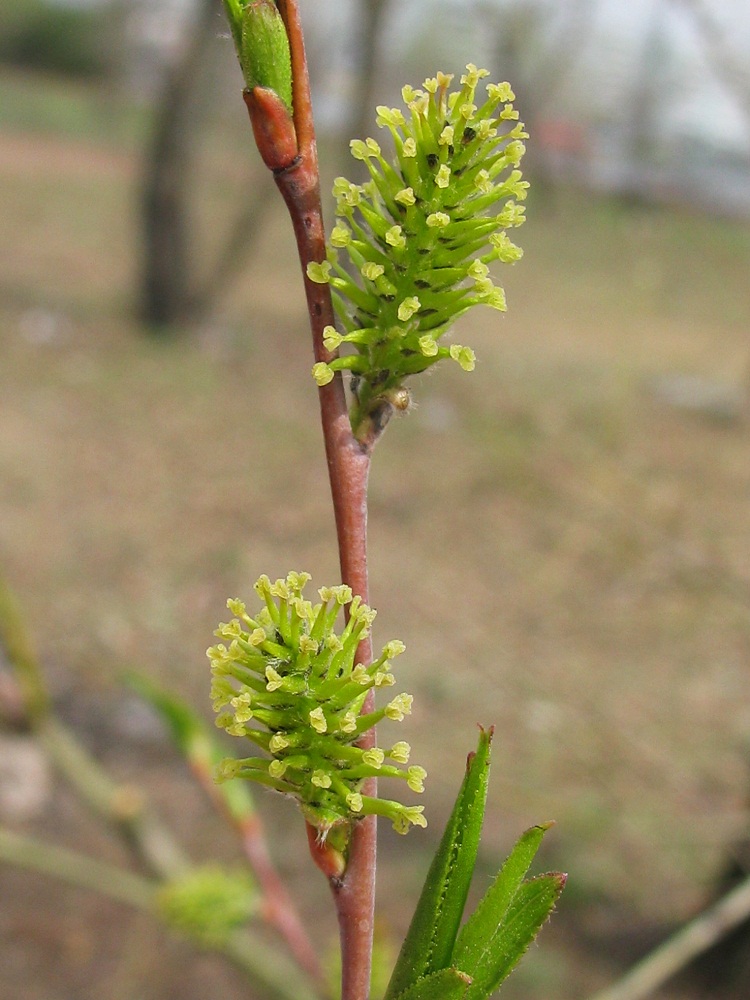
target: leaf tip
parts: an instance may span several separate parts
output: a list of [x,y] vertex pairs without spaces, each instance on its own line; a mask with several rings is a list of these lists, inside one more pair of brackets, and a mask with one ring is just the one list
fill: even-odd
[[477,723],[479,731],[479,743],[476,751],[472,751],[467,755],[466,768],[467,772],[470,770],[478,752],[489,753],[494,735],[495,727],[496,726],[492,725],[486,728],[480,724]]

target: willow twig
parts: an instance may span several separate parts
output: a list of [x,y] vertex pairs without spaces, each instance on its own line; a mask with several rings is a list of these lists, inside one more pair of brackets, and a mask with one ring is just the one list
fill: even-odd
[[[304,43],[297,0],[281,0],[278,4],[287,29],[292,61],[294,123],[299,154],[290,166],[275,172],[275,179],[290,213],[304,279],[315,361],[330,361],[332,357],[323,344],[324,328],[335,323],[330,286],[312,282],[306,273],[308,263],[324,261],[326,253],[316,144]],[[352,432],[342,377],[339,372],[329,384],[319,388],[321,417],[337,533],[342,581],[368,603],[367,542],[367,485],[373,440],[360,443]],[[369,990],[374,912],[376,852],[376,818],[367,817],[353,827],[346,871],[342,879],[330,880],[339,922],[342,954],[342,1000],[368,1000]],[[372,661],[372,648],[369,638],[361,644],[357,657],[364,665]],[[362,745],[375,746],[375,730],[364,735]],[[370,692],[362,712],[372,712],[373,700]],[[371,780],[363,793],[375,795],[375,782]]]
[[135,786],[114,782],[92,754],[88,752],[71,730],[54,715],[38,657],[16,602],[7,585],[0,578],[0,644],[17,683],[26,721],[53,764],[92,811],[117,828],[131,848],[152,873],[164,877],[170,877],[188,868],[190,861],[171,833],[147,807],[143,795]]

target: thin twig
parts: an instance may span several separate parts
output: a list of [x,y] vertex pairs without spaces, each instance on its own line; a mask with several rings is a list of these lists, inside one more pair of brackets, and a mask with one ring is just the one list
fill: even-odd
[[142,792],[136,786],[114,782],[94,757],[83,746],[71,730],[50,713],[38,719],[33,727],[39,741],[56,767],[93,812],[115,827],[139,860],[154,874],[164,878],[174,877],[190,867],[190,860],[170,831],[149,808]]
[[597,993],[591,1000],[643,1000],[698,956],[707,950],[750,916],[750,878],[748,878],[676,933],[637,964],[615,984]]
[[[303,37],[297,0],[279,0],[279,7],[287,29],[292,57],[294,121],[299,155],[290,166],[275,173],[276,182],[287,205],[293,225],[302,269],[316,361],[330,361],[332,356],[323,345],[323,329],[335,322],[330,286],[310,281],[306,272],[308,262],[324,262],[326,254],[316,142]],[[331,383],[319,389],[321,417],[337,533],[342,579],[363,601],[368,602],[367,550],[367,485],[373,440],[361,444],[352,434],[342,376],[338,372]],[[339,922],[342,954],[342,1000],[367,1000],[369,992],[374,906],[376,851],[376,818],[369,817],[354,825],[344,878],[330,880]],[[372,648],[369,638],[360,645],[357,658],[366,665],[372,660]],[[375,734],[372,730],[363,737],[362,746],[374,746]],[[375,795],[375,781],[369,781],[365,793]],[[371,693],[362,711],[372,711],[373,701]]]
[[[158,884],[146,878],[59,846],[14,833],[0,827],[0,860],[54,877],[75,886],[93,891],[146,912],[155,913]],[[283,1000],[316,1000],[316,996],[300,977],[295,968],[285,965],[283,956],[263,946],[263,942],[246,930],[238,930],[224,941],[212,945],[212,949],[227,955],[237,967],[250,974],[255,981],[272,990],[273,995]]]
[[10,588],[0,576],[0,646],[16,680],[25,715],[32,721],[47,714],[50,708],[50,698],[39,667],[38,657],[17,602]]
[[41,841],[0,828],[0,860],[54,877],[73,885],[94,891],[137,908],[153,912],[157,883],[117,867],[44,841]]
[[228,956],[237,967],[249,974],[252,979],[269,989],[272,995],[280,1000],[319,1000],[319,996],[300,975],[296,967],[287,962],[284,955],[275,950],[271,951],[264,943],[249,932],[243,930],[235,933],[218,949]]
[[240,835],[244,852],[250,864],[262,894],[262,914],[265,921],[277,929],[286,942],[290,951],[301,968],[305,970],[321,991],[325,991],[326,979],[318,957],[289,893],[271,858],[265,832],[260,817],[254,812],[250,815],[237,816],[227,806],[227,799],[219,793],[212,772],[191,759],[190,764],[192,772],[218,812],[235,827]]

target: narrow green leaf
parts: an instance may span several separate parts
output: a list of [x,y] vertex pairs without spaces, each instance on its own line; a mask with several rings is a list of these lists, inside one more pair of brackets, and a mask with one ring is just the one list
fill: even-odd
[[[176,745],[186,758],[191,768],[203,777],[213,776],[216,768],[225,755],[215,738],[212,731],[198,714],[184,701],[143,674],[131,672],[125,678],[128,686],[155,709],[167,726]],[[255,814],[255,806],[246,782],[233,781],[215,786],[215,794],[223,799],[230,814],[237,820],[242,820]]]
[[492,732],[481,730],[476,753],[469,755],[466,773],[444,833],[427,875],[423,889],[393,973],[385,1000],[393,1000],[423,977],[450,967],[456,937],[463,913],[475,864],[484,813],[488,781]]
[[537,852],[545,832],[552,824],[537,825],[524,832],[515,845],[490,887],[485,894],[474,912],[459,933],[453,955],[456,965],[472,974],[480,962],[483,954],[496,933],[521,885]]
[[472,982],[469,976],[455,968],[447,968],[420,979],[412,986],[403,993],[398,996],[397,1000],[464,1000]]
[[466,994],[466,1000],[487,1000],[510,973],[534,940],[549,916],[565,884],[566,876],[559,873],[551,873],[536,877],[522,884],[494,933],[486,942],[485,948],[471,973],[472,984]]

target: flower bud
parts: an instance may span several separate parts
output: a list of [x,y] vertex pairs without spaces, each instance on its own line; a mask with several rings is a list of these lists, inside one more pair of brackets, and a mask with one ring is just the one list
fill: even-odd
[[279,11],[273,0],[251,0],[242,7],[240,33],[239,59],[247,87],[251,90],[257,87],[275,91],[290,113],[292,109],[292,81],[290,48],[286,29]]
[[271,0],[223,0],[247,89],[243,95],[247,106],[257,146],[265,165],[276,172],[292,165],[298,154],[296,135],[292,117],[292,78],[290,45],[285,25],[276,4]]

